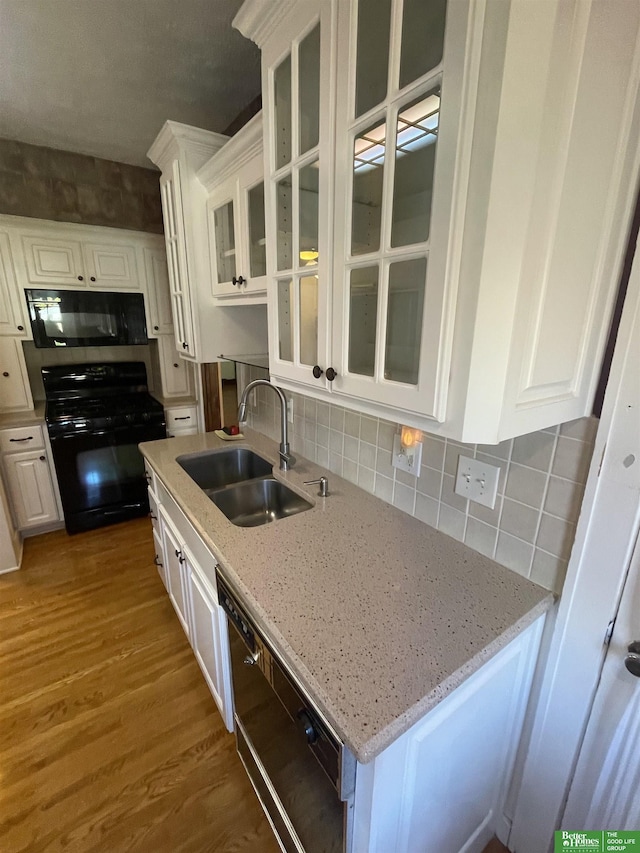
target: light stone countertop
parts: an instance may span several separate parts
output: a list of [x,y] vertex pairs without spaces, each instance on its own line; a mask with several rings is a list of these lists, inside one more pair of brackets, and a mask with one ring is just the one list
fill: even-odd
[[[146,443],[140,448],[159,477],[214,554],[270,642],[293,671],[358,760],[366,764],[554,604],[551,593],[300,456],[293,470],[281,473],[277,467],[277,443],[247,428],[245,442],[223,442],[211,433]],[[180,454],[247,445],[273,462],[275,475],[313,503],[313,509],[254,529],[234,526],[175,461]],[[317,487],[302,484],[323,474],[329,478],[329,497],[317,497]]]
[[0,429],[36,425],[45,425],[45,401],[34,401],[35,408],[32,410],[0,414]]

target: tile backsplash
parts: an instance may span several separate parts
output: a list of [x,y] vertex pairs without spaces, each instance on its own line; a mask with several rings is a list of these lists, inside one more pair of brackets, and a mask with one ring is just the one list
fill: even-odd
[[[392,442],[399,425],[296,394],[287,394],[294,399],[294,422],[291,426],[290,442],[293,450],[386,501],[548,589],[560,592],[566,571],[592,453],[598,421],[594,418],[585,418],[494,445],[472,445],[424,434],[421,471],[417,477],[392,467]],[[459,454],[481,459],[501,469],[495,508],[490,509],[453,493]],[[248,413],[250,426],[278,440],[280,416],[275,395],[259,388]],[[253,378],[268,378],[268,371],[243,367],[238,374],[239,391]]]

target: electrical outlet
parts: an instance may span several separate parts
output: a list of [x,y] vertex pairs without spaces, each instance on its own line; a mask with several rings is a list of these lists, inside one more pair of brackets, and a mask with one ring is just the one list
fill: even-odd
[[460,455],[458,461],[458,467],[454,491],[464,497],[493,509],[496,501],[500,467],[491,465],[481,461]]
[[287,419],[289,423],[294,424],[294,403],[293,398],[287,398],[286,402],[287,408]]
[[404,448],[401,443],[401,435],[395,435],[393,444],[392,463],[394,467],[418,477],[420,472],[422,449],[422,443],[418,442],[409,448]]

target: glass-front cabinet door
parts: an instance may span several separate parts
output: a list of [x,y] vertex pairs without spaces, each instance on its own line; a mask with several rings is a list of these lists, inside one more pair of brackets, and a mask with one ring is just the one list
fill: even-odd
[[336,133],[336,191],[333,344],[332,360],[339,375],[334,384],[334,391],[435,417],[440,416],[446,383],[445,291],[440,253],[446,253],[442,222],[446,189],[439,174],[441,151],[441,106],[446,117],[446,0],[357,0],[339,5],[339,67]]
[[266,291],[266,252],[263,159],[261,152],[242,165],[236,174],[220,183],[211,191],[208,201],[208,223],[212,286],[213,294],[221,297],[255,295]]
[[329,2],[296,4],[287,22],[263,48],[263,102],[265,106],[265,169],[268,179],[265,191],[267,215],[267,265],[269,276],[269,329],[270,369],[274,376],[323,387],[327,384],[330,295],[331,265],[330,255],[333,142],[330,125],[332,86],[334,76],[331,39],[333,4]]

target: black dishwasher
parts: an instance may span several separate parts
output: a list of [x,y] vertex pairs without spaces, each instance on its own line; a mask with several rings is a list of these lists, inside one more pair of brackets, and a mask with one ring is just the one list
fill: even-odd
[[218,597],[232,627],[229,633],[233,687],[237,748],[260,800],[285,850],[289,853],[342,853],[349,850],[348,837],[355,779],[355,759],[268,646],[225,579],[218,574]]

